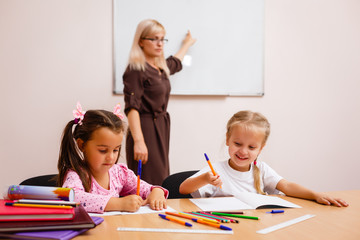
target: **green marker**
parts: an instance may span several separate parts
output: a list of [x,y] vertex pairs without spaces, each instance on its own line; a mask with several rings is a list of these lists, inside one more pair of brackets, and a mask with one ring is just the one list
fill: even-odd
[[224,213],[216,212],[211,212],[211,214],[212,214],[220,216],[226,216],[230,217],[243,218],[250,219],[259,220],[259,218],[257,217],[251,216],[247,216],[235,214]]

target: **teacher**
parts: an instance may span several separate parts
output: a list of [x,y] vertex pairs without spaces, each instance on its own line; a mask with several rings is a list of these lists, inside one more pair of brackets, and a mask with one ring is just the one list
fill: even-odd
[[164,44],[168,41],[165,38],[165,28],[157,21],[152,19],[148,19],[140,22],[137,27],[130,53],[128,66],[123,75],[125,106],[125,113],[127,116],[129,124],[129,129],[126,138],[126,157],[128,167],[136,173],[138,165],[138,160],[142,160],[143,165],[141,178],[150,183],[156,185],[161,185],[163,181],[169,174],[169,151],[170,129],[170,118],[167,108],[171,89],[169,80],[169,76],[181,70],[182,68],[182,61],[187,51],[196,41],[188,31],[177,54],[164,59]]

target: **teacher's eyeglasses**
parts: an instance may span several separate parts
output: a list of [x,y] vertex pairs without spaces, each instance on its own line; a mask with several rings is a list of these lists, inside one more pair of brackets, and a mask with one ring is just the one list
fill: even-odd
[[144,40],[148,40],[155,44],[155,43],[158,44],[160,43],[164,44],[168,42],[168,39],[162,39],[148,38],[141,38]]

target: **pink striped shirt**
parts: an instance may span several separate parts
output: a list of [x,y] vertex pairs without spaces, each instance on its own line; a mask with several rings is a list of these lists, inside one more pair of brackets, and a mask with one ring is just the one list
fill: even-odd
[[[92,177],[91,189],[89,192],[85,192],[85,190],[78,174],[74,170],[69,170],[66,175],[65,180],[62,187],[73,188],[75,192],[75,201],[79,202],[83,205],[87,212],[103,213],[106,206],[111,197],[121,197],[133,194],[136,194],[137,186],[137,177],[132,170],[128,169],[125,164],[116,164],[109,169],[110,185],[110,189],[105,189],[97,183],[97,181]],[[140,190],[140,195],[144,200],[149,195],[152,189],[159,186],[154,186],[142,180],[141,179]],[[162,188],[165,193],[166,199],[168,195],[168,190]]]

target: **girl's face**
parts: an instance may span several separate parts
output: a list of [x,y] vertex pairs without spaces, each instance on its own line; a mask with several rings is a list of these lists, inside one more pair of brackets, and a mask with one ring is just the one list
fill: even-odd
[[230,157],[229,165],[234,169],[238,171],[245,172],[250,170],[250,166],[253,161],[256,160],[262,149],[263,148],[264,134],[262,131],[256,131],[248,130],[243,127],[239,125],[234,125],[232,129],[231,135],[226,139],[226,145],[229,147],[228,150]]
[[117,160],[120,153],[120,149],[123,137],[123,132],[117,133],[113,131],[106,127],[101,127],[93,132],[90,140],[85,143],[80,139],[76,140],[80,150],[84,153],[84,156],[90,168],[91,173],[95,177],[103,174],[107,174],[108,170],[114,165]]
[[163,50],[164,42],[163,40],[165,36],[165,33],[163,32],[158,32],[158,33],[151,35],[144,37],[146,38],[140,39],[140,40],[139,44],[143,51],[145,55],[146,59],[153,59],[157,57],[161,57],[163,54]]

